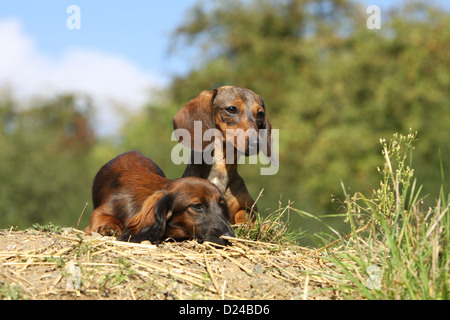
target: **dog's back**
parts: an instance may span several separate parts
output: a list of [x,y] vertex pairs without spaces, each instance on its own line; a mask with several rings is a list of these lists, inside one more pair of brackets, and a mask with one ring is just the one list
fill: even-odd
[[114,198],[114,202],[120,206],[122,210],[129,213],[139,211],[140,207],[146,198],[154,192],[163,188],[168,181],[163,172],[154,162],[136,151],[131,151],[120,155],[110,161],[102,167],[95,177],[92,192],[94,209],[100,206],[105,202],[110,201]]

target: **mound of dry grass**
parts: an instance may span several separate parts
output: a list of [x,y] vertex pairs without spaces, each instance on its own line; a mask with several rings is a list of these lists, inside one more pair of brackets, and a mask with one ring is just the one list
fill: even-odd
[[134,244],[116,241],[112,238],[89,236],[76,229],[68,228],[58,232],[39,231],[35,230],[20,231],[0,230],[0,298],[5,299],[235,299],[338,299],[342,296],[335,288],[340,275],[333,264],[329,262],[323,252],[290,244],[282,245],[236,238],[229,238],[233,245],[221,248],[207,243],[200,244],[194,241],[189,241],[180,243],[168,242],[156,246],[149,243]]

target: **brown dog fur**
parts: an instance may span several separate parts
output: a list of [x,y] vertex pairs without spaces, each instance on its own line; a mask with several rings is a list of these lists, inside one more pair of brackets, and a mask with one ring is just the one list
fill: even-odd
[[169,238],[177,240],[192,239],[214,242],[220,244],[227,244],[220,236],[235,236],[228,222],[229,218],[227,206],[221,193],[216,186],[206,180],[193,177],[171,180],[167,179],[162,171],[154,162],[135,151],[120,155],[104,165],[97,174],[95,178],[92,191],[94,207],[89,226],[85,229],[88,234],[95,232],[105,235],[117,235],[120,240],[138,242],[145,240],[156,242]]
[[[214,183],[224,195],[227,202],[231,224],[241,223],[249,219],[254,220],[254,211],[258,210],[256,205],[249,193],[242,178],[237,171],[237,161],[240,155],[248,156],[253,149],[253,155],[259,151],[259,141],[267,141],[268,145],[261,149],[267,157],[271,157],[271,125],[267,117],[263,99],[251,90],[239,87],[225,86],[212,91],[203,91],[180,110],[173,119],[174,129],[186,129],[194,138],[194,121],[202,121],[202,137],[208,129],[214,129],[221,133],[222,141],[216,141],[214,137],[202,142],[201,146],[191,141],[183,141],[182,136],[177,136],[178,141],[191,148],[191,163],[187,165],[183,177],[193,176],[206,179]],[[203,152],[211,143],[215,145],[214,154],[215,160],[212,164],[200,163],[195,163],[196,153]],[[226,150],[227,145],[232,146],[233,152],[231,164],[224,151],[219,154],[216,151],[217,143],[221,144],[221,150]],[[237,136],[226,135],[229,129],[236,130]],[[262,138],[263,131],[266,135]]]

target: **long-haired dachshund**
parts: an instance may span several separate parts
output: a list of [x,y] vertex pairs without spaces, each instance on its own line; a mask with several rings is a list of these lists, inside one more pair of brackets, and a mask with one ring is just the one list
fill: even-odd
[[[256,154],[261,150],[267,157],[271,157],[271,125],[267,117],[264,102],[260,96],[249,89],[231,86],[226,86],[210,91],[203,91],[180,110],[173,119],[175,134],[178,141],[191,148],[191,159],[182,177],[194,176],[206,179],[214,183],[224,195],[228,206],[231,224],[239,223],[254,219],[254,211],[258,211],[256,204],[250,195],[243,180],[237,172],[237,160],[240,155],[247,156],[251,153]],[[201,122],[202,131],[198,132],[203,136],[208,129],[217,129],[222,139],[219,143],[222,152],[216,153],[216,143],[213,150],[215,161],[209,164],[204,161],[198,162],[198,153],[204,152],[212,140],[202,139],[202,144],[192,142],[199,137],[193,137],[198,131],[195,127],[195,122]],[[178,129],[186,129],[194,139],[185,142],[183,137],[177,134]],[[232,146],[233,154],[230,162],[226,151],[227,145]],[[261,141],[267,142],[265,146],[260,146]],[[231,129],[234,134],[229,135]],[[211,138],[217,143],[215,137]]]
[[163,172],[155,163],[138,152],[132,151],[118,156],[103,166],[97,174],[94,181],[92,192],[94,208],[90,221],[90,225],[85,229],[88,234],[95,232],[105,235],[116,235],[120,240],[138,242],[145,240],[156,242],[169,238],[179,241],[187,239],[196,239],[200,241],[208,241],[223,245],[229,243],[219,237],[224,236],[235,236],[229,224],[229,213],[224,199],[218,188],[207,180],[193,177],[170,180],[165,177]]

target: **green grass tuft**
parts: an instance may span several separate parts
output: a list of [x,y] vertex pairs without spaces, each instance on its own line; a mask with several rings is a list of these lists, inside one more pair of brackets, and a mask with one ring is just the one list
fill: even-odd
[[434,207],[425,208],[414,173],[411,167],[412,147],[417,133],[410,132],[407,136],[397,134],[388,142],[381,140],[383,156],[385,160],[384,168],[378,170],[382,176],[379,188],[373,192],[372,197],[368,198],[358,192],[352,196],[346,193],[344,188],[347,222],[351,225],[352,235],[336,243],[342,246],[342,250],[333,250],[328,259],[337,264],[346,277],[342,284],[342,291],[350,298],[379,299],[449,299],[449,242],[450,238],[449,227],[450,222],[449,209],[450,196],[444,194],[443,187]]
[[59,234],[62,230],[62,227],[58,226],[56,226],[51,222],[49,222],[49,223],[45,225],[41,225],[38,223],[36,223],[32,225],[32,229],[42,232],[55,233]]
[[278,244],[292,244],[296,243],[305,236],[304,232],[300,230],[291,231],[290,228],[289,218],[290,212],[293,208],[288,203],[288,206],[282,208],[282,207],[264,217],[257,213],[256,214],[256,219],[254,223],[249,222],[234,226],[234,231],[237,237],[249,240]]

